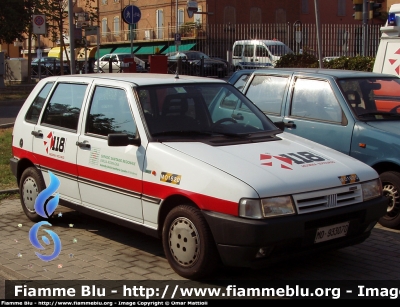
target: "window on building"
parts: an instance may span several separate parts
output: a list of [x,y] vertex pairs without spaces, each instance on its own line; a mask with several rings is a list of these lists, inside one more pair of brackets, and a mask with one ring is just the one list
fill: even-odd
[[232,25],[236,24],[236,11],[235,7],[230,6],[226,6],[224,9],[224,24],[228,24]]
[[162,10],[157,10],[156,13],[156,29],[157,27],[156,37],[159,39],[163,39],[164,37],[164,11]]
[[117,17],[114,17],[113,24],[114,22],[114,35],[119,36],[120,34],[120,20],[119,16],[115,16]]
[[275,13],[276,14],[275,17],[275,22],[279,24],[283,24],[286,23],[286,10],[282,9],[277,9]]
[[[194,17],[194,21],[197,25],[201,25],[202,23],[202,14],[196,14],[195,12]],[[199,4],[198,8],[198,12],[202,12],[202,8]]]
[[346,14],[346,0],[338,0],[338,16],[345,16]]
[[309,12],[309,0],[302,0],[302,5],[301,10],[302,14],[308,14]]
[[107,34],[107,18],[103,18],[101,24],[102,24],[101,28],[102,34],[102,36],[106,36]]
[[101,0],[102,5],[107,5],[108,1],[109,0]]
[[178,27],[182,26],[184,22],[184,13],[185,13],[184,9],[179,9],[178,12]]
[[256,7],[252,7],[251,9],[250,7],[250,23],[253,24],[260,24],[262,23],[261,18],[261,8]]

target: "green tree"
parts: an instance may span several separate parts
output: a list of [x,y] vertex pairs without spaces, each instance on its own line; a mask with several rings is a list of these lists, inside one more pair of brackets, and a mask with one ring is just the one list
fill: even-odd
[[26,9],[25,4],[26,0],[1,0],[0,21],[0,43],[12,44],[16,39],[23,40],[23,35],[28,27],[29,21],[29,13]]

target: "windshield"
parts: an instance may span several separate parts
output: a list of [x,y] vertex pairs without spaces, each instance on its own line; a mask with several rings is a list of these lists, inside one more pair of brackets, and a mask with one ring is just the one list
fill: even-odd
[[232,85],[223,83],[197,83],[193,84],[181,85],[155,86],[140,87],[137,91],[150,135],[157,138],[161,136],[194,138],[192,137],[210,138],[218,136],[229,137],[249,137],[270,136],[281,131],[250,101]]
[[339,80],[339,85],[348,103],[358,118],[367,120],[374,119],[378,120],[385,119],[395,119],[400,117],[400,78],[394,77],[386,77],[384,78],[373,78],[343,79]]

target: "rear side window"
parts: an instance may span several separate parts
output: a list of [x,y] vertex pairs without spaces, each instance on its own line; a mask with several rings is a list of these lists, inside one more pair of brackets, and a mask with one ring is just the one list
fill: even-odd
[[283,98],[288,81],[289,78],[284,76],[257,75],[253,79],[247,91],[246,96],[257,106],[265,113],[274,114],[280,115]]
[[261,45],[257,45],[256,48],[256,56],[259,57],[266,57],[268,56],[268,52],[266,48],[265,47]]
[[46,107],[42,120],[42,124],[46,124],[76,131],[77,129],[78,122],[81,109],[87,86],[86,84],[59,83],[55,89],[51,98]]
[[42,89],[29,108],[26,114],[25,119],[27,121],[35,124],[38,122],[39,116],[43,107],[44,103],[45,102],[50,91],[54,83],[53,82],[51,83],[47,83]]
[[243,55],[246,57],[253,57],[254,53],[254,45],[250,44],[252,45],[246,45],[244,46],[244,50]]

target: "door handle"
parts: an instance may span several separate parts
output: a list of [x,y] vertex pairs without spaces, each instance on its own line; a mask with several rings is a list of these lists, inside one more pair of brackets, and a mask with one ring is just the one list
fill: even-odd
[[242,114],[240,113],[236,114],[232,114],[231,117],[236,120],[243,120],[244,118]]
[[288,128],[296,128],[296,124],[294,122],[290,121],[284,124],[284,126]]
[[77,141],[76,144],[78,146],[81,148],[91,149],[89,148],[91,147],[90,144],[86,141],[81,142]]
[[31,134],[36,137],[40,137],[43,138],[43,134],[41,130],[37,130],[39,131],[31,131]]

